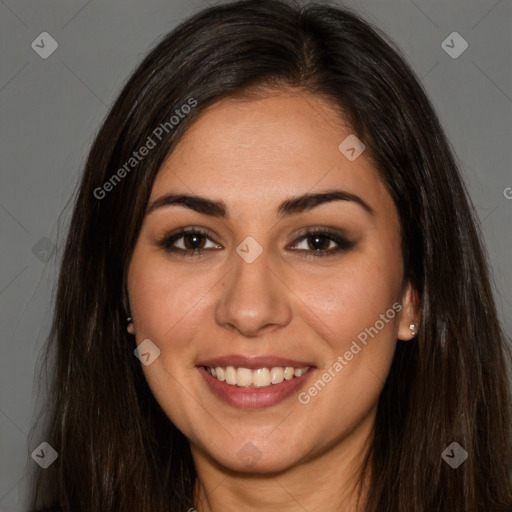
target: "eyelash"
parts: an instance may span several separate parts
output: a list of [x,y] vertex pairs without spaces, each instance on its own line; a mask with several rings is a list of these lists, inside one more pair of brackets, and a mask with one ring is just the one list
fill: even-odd
[[[312,236],[317,235],[324,236],[338,244],[338,248],[322,250],[298,250],[300,252],[310,253],[305,258],[312,258],[332,256],[340,252],[347,252],[354,248],[355,244],[337,233],[323,228],[318,228],[307,231],[296,240],[294,245],[307,239]],[[209,239],[213,242],[210,234],[199,228],[184,229],[170,236],[166,236],[159,241],[158,245],[166,251],[170,253],[182,253],[182,257],[202,256],[207,251],[212,249],[197,249],[193,250],[177,248],[172,245],[177,241],[187,235],[199,235]]]

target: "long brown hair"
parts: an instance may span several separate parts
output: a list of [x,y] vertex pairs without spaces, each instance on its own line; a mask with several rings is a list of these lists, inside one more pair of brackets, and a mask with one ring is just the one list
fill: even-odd
[[[477,222],[454,157],[430,101],[402,55],[384,35],[348,9],[318,3],[305,5],[279,0],[252,0],[227,3],[200,11],[173,30],[146,57],[124,87],[93,142],[77,194],[60,270],[53,323],[45,359],[54,373],[50,393],[50,411],[45,439],[59,454],[58,460],[35,476],[32,510],[40,510],[46,505],[65,512],[98,511],[184,511],[194,506],[192,499],[195,470],[186,438],[163,413],[148,387],[139,362],[134,356],[135,340],[126,331],[127,299],[124,279],[155,177],[162,163],[194,120],[210,105],[225,97],[276,88],[298,88],[323,97],[344,116],[361,140],[394,201],[400,217],[405,277],[415,285],[421,297],[420,331],[413,341],[398,344],[390,373],[380,398],[373,438],[362,477],[371,475],[366,511],[371,512],[495,512],[512,510],[511,469],[511,398],[507,378],[510,360],[508,341],[500,327]],[[469,458],[455,470],[440,455],[454,441],[465,449]],[[135,164],[133,153],[149,143],[150,137],[155,146]]]

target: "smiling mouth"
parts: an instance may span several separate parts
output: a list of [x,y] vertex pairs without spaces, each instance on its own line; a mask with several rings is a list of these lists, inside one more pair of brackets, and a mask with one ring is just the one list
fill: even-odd
[[286,380],[290,380],[303,375],[308,372],[311,367],[294,368],[289,366],[285,367],[273,367],[269,368],[263,367],[254,370],[242,367],[235,367],[231,366],[223,367],[212,367],[204,366],[203,368],[213,377],[220,381],[235,387],[252,388],[264,388],[279,384]]

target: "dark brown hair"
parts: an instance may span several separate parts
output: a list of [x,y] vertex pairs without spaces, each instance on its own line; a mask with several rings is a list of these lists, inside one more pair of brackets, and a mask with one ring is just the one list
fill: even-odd
[[[351,11],[326,4],[299,5],[291,1],[251,0],[226,3],[201,11],[178,26],[153,49],[129,79],[96,136],[79,187],[61,265],[53,323],[45,361],[53,371],[48,424],[44,439],[60,454],[56,462],[36,476],[32,505],[34,511],[48,505],[65,512],[146,511],[185,511],[191,506],[195,472],[187,440],[164,414],[149,389],[138,360],[134,357],[135,341],[126,331],[128,304],[125,286],[126,272],[156,174],[185,131],[207,107],[224,97],[293,87],[323,97],[339,112],[362,141],[396,205],[401,225],[405,279],[412,281],[421,296],[420,331],[414,341],[398,344],[390,372],[380,398],[372,443],[362,477],[371,475],[366,511],[373,512],[494,512],[512,510],[509,368],[508,341],[500,328],[478,225],[453,155],[432,106],[412,70],[386,37]],[[470,454],[467,460],[454,470],[440,458],[443,450],[455,440]],[[163,122],[169,123],[154,148],[136,166],[125,165]],[[194,106],[171,127],[169,119],[186,104]]]

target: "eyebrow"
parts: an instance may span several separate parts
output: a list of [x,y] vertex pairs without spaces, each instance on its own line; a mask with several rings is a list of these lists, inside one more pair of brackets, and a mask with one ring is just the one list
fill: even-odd
[[[368,214],[375,215],[374,209],[360,197],[354,194],[340,190],[330,190],[319,193],[308,193],[298,196],[290,198],[280,204],[277,210],[277,217],[280,218],[308,211],[320,205],[335,201],[346,201],[355,203],[362,207]],[[196,195],[168,193],[154,200],[149,206],[145,214],[148,215],[159,208],[176,205],[188,208],[202,214],[218,218],[229,218],[228,209],[225,203],[221,200],[215,200]]]

